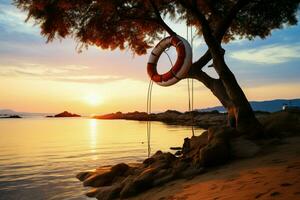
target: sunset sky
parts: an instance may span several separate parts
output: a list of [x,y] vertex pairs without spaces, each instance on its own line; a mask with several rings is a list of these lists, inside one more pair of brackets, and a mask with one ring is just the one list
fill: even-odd
[[[33,22],[23,23],[27,13],[22,13],[7,0],[0,0],[0,109],[11,109],[25,112],[48,112],[55,113],[66,110],[73,112],[90,114],[120,111],[146,111],[147,90],[149,79],[146,73],[146,64],[149,56],[135,56],[129,51],[112,51],[104,50],[94,47],[90,47],[81,53],[77,52],[75,42],[71,39],[59,40],[46,44],[45,39],[40,35],[38,26],[33,26]],[[258,38],[253,41],[243,40],[237,40],[225,46],[227,63],[234,73],[242,86],[249,100],[264,100],[280,98],[300,98],[300,68],[299,64],[300,58],[300,25],[273,31],[272,36],[264,40]],[[187,84],[185,80],[171,87],[161,87],[154,84],[153,93],[153,111],[162,111],[168,109],[187,110],[188,106],[187,91]],[[201,108],[218,105],[218,100],[199,82],[195,82],[195,108]],[[205,46],[200,37],[196,39],[194,47],[194,60],[205,51]],[[185,37],[185,25],[176,25],[169,23],[180,34]],[[164,54],[159,65],[170,66]]]

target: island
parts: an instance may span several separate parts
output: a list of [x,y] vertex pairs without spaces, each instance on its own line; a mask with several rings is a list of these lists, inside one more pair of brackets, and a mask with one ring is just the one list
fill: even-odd
[[17,115],[0,115],[0,118],[23,118],[21,116]]
[[64,112],[57,114],[53,116],[45,116],[48,117],[53,117],[57,118],[64,117],[81,117],[81,115],[76,114],[68,112],[69,111],[64,111]]

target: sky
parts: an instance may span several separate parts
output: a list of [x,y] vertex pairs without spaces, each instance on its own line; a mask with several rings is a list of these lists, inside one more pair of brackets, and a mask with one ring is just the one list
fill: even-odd
[[[96,114],[120,111],[124,112],[131,111],[145,111],[149,78],[146,72],[146,66],[150,50],[143,56],[134,55],[128,50],[122,51],[118,50],[112,51],[104,50],[91,46],[79,54],[77,44],[72,39],[56,40],[51,43],[46,43],[46,39],[41,36],[39,28],[30,21],[25,24],[26,14],[11,5],[11,0],[0,0],[0,109],[11,109],[24,112],[39,112],[56,113],[66,110],[77,113]],[[296,98],[300,98],[300,68],[299,64],[300,58],[300,25],[273,31],[271,36],[264,40],[257,38],[251,41],[243,39],[234,41],[223,46],[226,51],[226,62],[235,75],[249,100],[262,100]],[[154,85],[152,96],[152,112],[163,111],[169,109],[184,111],[188,109],[188,100],[187,81],[183,80],[175,85],[168,87]],[[204,108],[221,104],[202,83],[194,80],[194,108]],[[193,46],[194,60],[207,50],[202,38],[196,38]],[[177,24],[168,21],[169,25],[180,35],[186,38],[186,27],[182,24]],[[170,67],[167,57],[163,54],[159,62],[159,72],[166,70]],[[205,69],[211,76],[216,76],[215,72],[210,69]],[[172,50],[170,54],[173,60],[176,56]]]

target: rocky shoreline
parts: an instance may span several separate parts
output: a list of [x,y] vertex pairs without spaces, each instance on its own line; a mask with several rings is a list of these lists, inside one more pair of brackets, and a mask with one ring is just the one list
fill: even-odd
[[[218,125],[210,128],[205,132],[199,136],[194,136],[191,138],[185,138],[180,154],[174,155],[168,152],[163,152],[159,151],[149,158],[145,159],[142,163],[134,164],[128,164],[122,163],[112,166],[99,167],[97,170],[82,172],[77,174],[77,178],[86,186],[94,188],[87,193],[87,196],[103,200],[108,200],[121,198],[122,199],[137,195],[151,188],[163,185],[171,181],[178,179],[188,179],[200,174],[210,171],[211,167],[222,165],[231,161],[236,160],[254,157],[259,154],[264,147],[268,144],[277,144],[281,142],[281,139],[300,134],[300,113],[286,112],[279,112],[270,114],[262,114],[259,118],[265,128],[265,132],[260,140],[251,140],[238,132],[234,129]],[[172,111],[172,115],[183,115]],[[215,114],[221,116],[225,114]]]
[[[215,126],[227,123],[227,113],[219,113],[218,111],[204,112],[195,111],[189,112],[181,112],[174,110],[169,110],[159,113],[153,113],[149,115],[145,112],[137,112],[139,111],[125,113],[119,112],[102,115],[97,115],[92,118],[99,119],[123,119],[127,120],[146,121],[158,121],[163,122],[167,124],[192,126],[191,125],[199,127],[206,129],[209,127]],[[258,118],[262,118],[267,116],[271,113],[265,112],[254,112]]]

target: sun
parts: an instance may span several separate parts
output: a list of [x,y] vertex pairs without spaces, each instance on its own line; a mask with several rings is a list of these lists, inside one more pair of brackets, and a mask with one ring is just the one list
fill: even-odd
[[96,106],[102,103],[103,103],[103,99],[100,95],[93,93],[92,94],[88,94],[85,98],[85,102],[92,106]]

